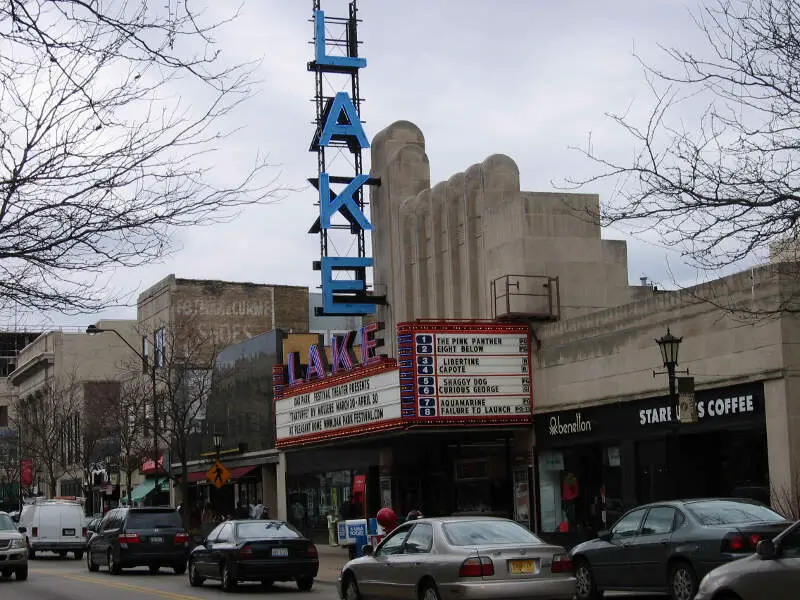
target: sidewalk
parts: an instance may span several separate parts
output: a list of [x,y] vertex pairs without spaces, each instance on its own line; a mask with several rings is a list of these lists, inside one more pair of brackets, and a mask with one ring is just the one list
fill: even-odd
[[347,549],[336,546],[330,546],[327,544],[317,544],[319,559],[319,570],[316,581],[322,583],[335,584],[344,565],[349,559],[349,554]]

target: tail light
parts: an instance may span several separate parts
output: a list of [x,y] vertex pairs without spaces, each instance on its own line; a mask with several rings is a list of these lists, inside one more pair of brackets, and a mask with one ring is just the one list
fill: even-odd
[[84,538],[88,537],[88,530],[85,526],[82,530],[82,537],[84,537]]
[[308,548],[307,550],[307,554],[309,558],[318,558],[318,551],[316,546],[312,543],[310,543]]
[[238,552],[238,556],[242,558],[249,558],[253,556],[253,550],[251,546],[246,545],[241,548],[240,548]]
[[186,533],[177,533],[174,537],[174,545],[187,544],[189,541],[189,535]]
[[551,573],[571,573],[573,569],[573,564],[568,555],[564,554],[557,554],[552,557]]
[[735,534],[730,534],[723,538],[722,543],[722,552],[727,553],[749,553],[754,552],[761,537],[760,535],[756,534],[745,535],[734,533]]
[[127,548],[129,544],[136,544],[140,543],[140,539],[138,534],[134,533],[124,533],[118,535],[118,541],[121,548]]
[[493,563],[489,557],[472,557],[465,560],[462,564],[459,570],[459,577],[477,577],[490,576],[494,575],[494,568]]
[[32,538],[33,537],[38,537],[38,531],[39,533],[38,527],[33,527],[31,531]]

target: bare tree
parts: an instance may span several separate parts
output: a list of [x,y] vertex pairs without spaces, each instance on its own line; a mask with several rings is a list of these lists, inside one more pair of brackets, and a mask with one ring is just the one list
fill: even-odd
[[[195,317],[182,315],[176,318],[164,335],[163,350],[156,349],[156,356],[162,365],[156,371],[157,398],[159,405],[157,413],[161,415],[159,435],[165,446],[169,448],[172,462],[180,462],[180,472],[169,475],[180,486],[180,495],[185,505],[188,498],[188,461],[193,458],[194,442],[202,437],[209,397],[215,378],[220,376],[220,372],[215,373],[214,367],[219,350],[228,344],[217,335],[203,328]],[[184,519],[188,519],[188,511],[184,511]]]
[[221,184],[209,178],[210,155],[232,130],[223,128],[221,119],[251,94],[255,63],[224,64],[214,35],[238,15],[214,21],[209,13],[184,0],[5,0],[0,6],[0,308],[14,304],[34,309],[91,310],[106,307],[112,290],[105,289],[100,275],[109,268],[144,265],[169,253],[174,228],[229,220],[244,205],[269,201],[274,197],[274,182],[263,179],[267,165],[259,155],[237,180]]
[[800,213],[800,173],[796,155],[800,139],[800,71],[796,68],[800,51],[800,0],[715,0],[694,19],[705,38],[706,50],[699,54],[675,48],[665,50],[676,67],[673,72],[644,65],[647,77],[656,98],[647,122],[638,125],[628,114],[609,115],[639,147],[632,161],[619,162],[600,155],[590,146],[582,150],[600,169],[594,177],[569,183],[581,186],[604,179],[615,179],[620,185],[619,194],[595,216],[604,225],[621,222],[656,230],[665,243],[680,249],[686,262],[709,273],[748,259],[763,258],[776,249],[796,248]]
[[125,475],[126,497],[130,500],[132,493],[132,482],[133,474],[141,467],[143,459],[151,449],[146,438],[147,427],[144,418],[145,409],[152,395],[146,381],[137,376],[128,378],[121,383],[119,402],[112,417],[115,421],[119,448],[119,464],[120,472]]
[[79,463],[81,449],[80,432],[82,401],[81,395],[73,377],[58,379],[51,377],[32,394],[20,397],[15,400],[15,419],[22,433],[21,448],[23,458],[31,458],[38,481],[43,480],[51,497],[56,495],[58,479],[65,474],[65,465],[74,465]]
[[7,434],[3,436],[3,428],[0,428],[0,507],[4,506],[8,509],[19,504],[19,494],[21,493],[20,478],[20,465],[18,449],[19,442],[16,432],[12,429],[6,429]]

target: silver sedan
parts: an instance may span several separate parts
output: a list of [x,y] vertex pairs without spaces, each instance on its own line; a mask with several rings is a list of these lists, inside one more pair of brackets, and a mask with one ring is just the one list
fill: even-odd
[[406,523],[393,530],[375,549],[365,547],[365,556],[350,561],[343,567],[338,583],[339,596],[345,600],[366,600],[391,598],[398,600],[468,600],[526,598],[530,599],[569,600],[575,595],[575,580],[572,573],[572,565],[564,548],[547,544],[514,521],[490,517],[442,517],[421,519]]

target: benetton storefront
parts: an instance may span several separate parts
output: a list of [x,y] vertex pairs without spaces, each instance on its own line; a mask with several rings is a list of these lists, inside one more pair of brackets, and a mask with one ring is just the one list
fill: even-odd
[[580,539],[611,525],[622,512],[638,504],[672,498],[723,496],[749,497],[769,503],[768,464],[763,382],[733,386],[696,392],[699,421],[694,424],[680,424],[676,407],[665,397],[613,403],[574,410],[537,414],[535,418],[535,451],[537,490],[537,528],[543,534],[568,541]]
[[275,381],[276,445],[285,452],[286,507],[288,519],[304,530],[326,529],[328,514],[345,519],[375,513],[383,506],[390,506],[402,517],[415,508],[430,516],[460,513],[477,513],[511,517],[529,525],[529,455],[532,425],[529,332],[526,325],[477,322],[414,322],[398,325],[398,360],[377,356],[364,332],[355,336],[361,343],[358,357],[345,351],[347,336],[336,337],[327,366],[320,348],[310,349],[305,368],[295,356],[295,365],[279,371]]

